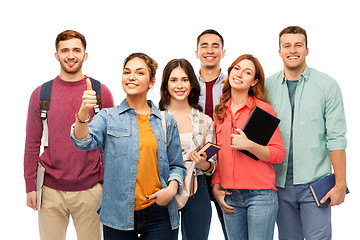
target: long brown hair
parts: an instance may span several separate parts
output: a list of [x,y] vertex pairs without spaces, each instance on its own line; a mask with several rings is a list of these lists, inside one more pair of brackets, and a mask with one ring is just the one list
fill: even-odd
[[[238,57],[231,65],[228,69],[228,77],[222,82],[224,85],[222,91],[222,95],[219,103],[215,108],[215,119],[221,123],[223,122],[226,115],[226,107],[225,105],[231,97],[231,86],[229,80],[230,73],[235,66],[237,64],[241,61],[247,59],[253,62],[255,66],[255,74],[254,79],[258,80],[257,84],[253,87],[250,88],[248,93],[250,97],[254,99],[256,98],[263,101],[268,103],[267,95],[267,91],[265,87],[265,75],[262,67],[260,63],[257,58],[250,54],[245,54]],[[253,108],[256,106],[254,104]]]
[[200,92],[200,85],[198,81],[193,68],[191,64],[185,59],[173,59],[166,65],[163,71],[162,80],[160,90],[161,96],[159,104],[159,109],[162,111],[170,104],[171,96],[168,90],[168,83],[171,73],[175,68],[180,67],[183,69],[188,77],[191,86],[191,90],[188,96],[188,102],[190,106],[199,110],[202,111],[202,107],[198,104],[199,100]]

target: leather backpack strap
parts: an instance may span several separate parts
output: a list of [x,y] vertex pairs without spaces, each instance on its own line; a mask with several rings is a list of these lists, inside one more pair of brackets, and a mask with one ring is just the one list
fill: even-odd
[[47,111],[49,110],[51,97],[52,90],[53,80],[49,80],[51,81],[46,82],[41,86],[39,103],[40,111],[40,116],[42,120],[43,128],[43,133],[42,144],[45,148],[49,146],[48,137],[48,130]]

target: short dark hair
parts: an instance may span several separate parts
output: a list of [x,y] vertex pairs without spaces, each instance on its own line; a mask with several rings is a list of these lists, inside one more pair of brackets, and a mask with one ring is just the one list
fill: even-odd
[[171,99],[171,96],[168,90],[168,83],[171,73],[175,68],[180,67],[183,69],[188,77],[191,86],[191,90],[188,96],[188,102],[190,106],[199,110],[202,111],[202,107],[198,104],[199,100],[200,92],[201,89],[193,68],[189,61],[185,59],[173,59],[166,65],[163,71],[162,80],[160,90],[161,96],[159,104],[159,108],[162,112],[169,104]]
[[213,29],[208,29],[204,31],[197,37],[197,47],[198,45],[201,37],[206,34],[212,34],[217,35],[220,39],[222,46],[223,49],[224,45],[224,40],[222,36],[221,37],[220,33]]
[[305,37],[305,47],[307,47],[307,43],[308,44],[306,31],[302,28],[298,26],[290,26],[288,27],[283,29],[279,34],[279,48],[281,48],[280,41],[282,35],[285,34],[303,34]]
[[60,41],[70,40],[71,39],[76,38],[81,40],[83,47],[84,45],[84,50],[86,50],[86,40],[84,36],[80,33],[76,31],[72,30],[66,30],[58,34],[58,35],[55,42],[56,51],[58,50],[58,46]]

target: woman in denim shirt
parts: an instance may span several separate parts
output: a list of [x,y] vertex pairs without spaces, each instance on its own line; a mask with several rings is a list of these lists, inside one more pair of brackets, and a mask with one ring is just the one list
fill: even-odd
[[216,163],[216,154],[207,161],[207,157],[205,153],[201,156],[195,151],[202,147],[207,142],[215,142],[215,136],[214,123],[210,117],[202,113],[202,107],[198,104],[200,92],[200,86],[193,69],[190,63],[184,59],[172,59],[165,67],[163,72],[161,88],[161,98],[159,104],[160,110],[165,110],[173,116],[178,124],[180,135],[182,151],[184,160],[192,160],[195,164],[197,176],[198,188],[196,193],[188,199],[187,203],[181,210],[181,229],[183,239],[190,240],[204,240],[208,239],[211,219],[211,205],[205,175],[212,175],[215,169]]
[[147,91],[154,85],[157,64],[153,59],[142,53],[134,53],[125,59],[123,71],[122,86],[127,95],[125,100],[117,107],[101,110],[88,125],[88,111],[96,105],[96,93],[92,90],[90,81],[88,81],[88,88],[83,95],[83,100],[80,110],[76,114],[76,121],[73,126],[71,136],[77,148],[84,150],[94,149],[100,146],[104,151],[104,180],[102,202],[100,209],[100,220],[104,226],[104,239],[138,239],[138,233],[147,239],[177,239],[179,222],[178,212],[174,196],[182,190],[183,179],[186,169],[183,164],[180,141],[176,121],[169,115],[165,114],[167,138],[165,142],[160,112],[152,102],[147,100]]

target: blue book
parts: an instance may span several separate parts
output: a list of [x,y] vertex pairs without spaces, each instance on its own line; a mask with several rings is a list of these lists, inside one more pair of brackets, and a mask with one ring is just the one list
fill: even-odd
[[[321,179],[310,184],[310,188],[313,195],[316,203],[318,207],[327,207],[330,202],[330,199],[327,199],[322,205],[320,202],[323,197],[335,186],[335,178],[334,174],[331,174]],[[346,189],[346,194],[350,193],[349,192],[349,190],[347,187]]]
[[220,147],[217,145],[213,143],[209,142],[208,142],[197,152],[200,154],[204,152],[206,153],[207,157],[206,161],[207,160],[209,160],[209,158],[210,158],[216,153],[220,150]]

